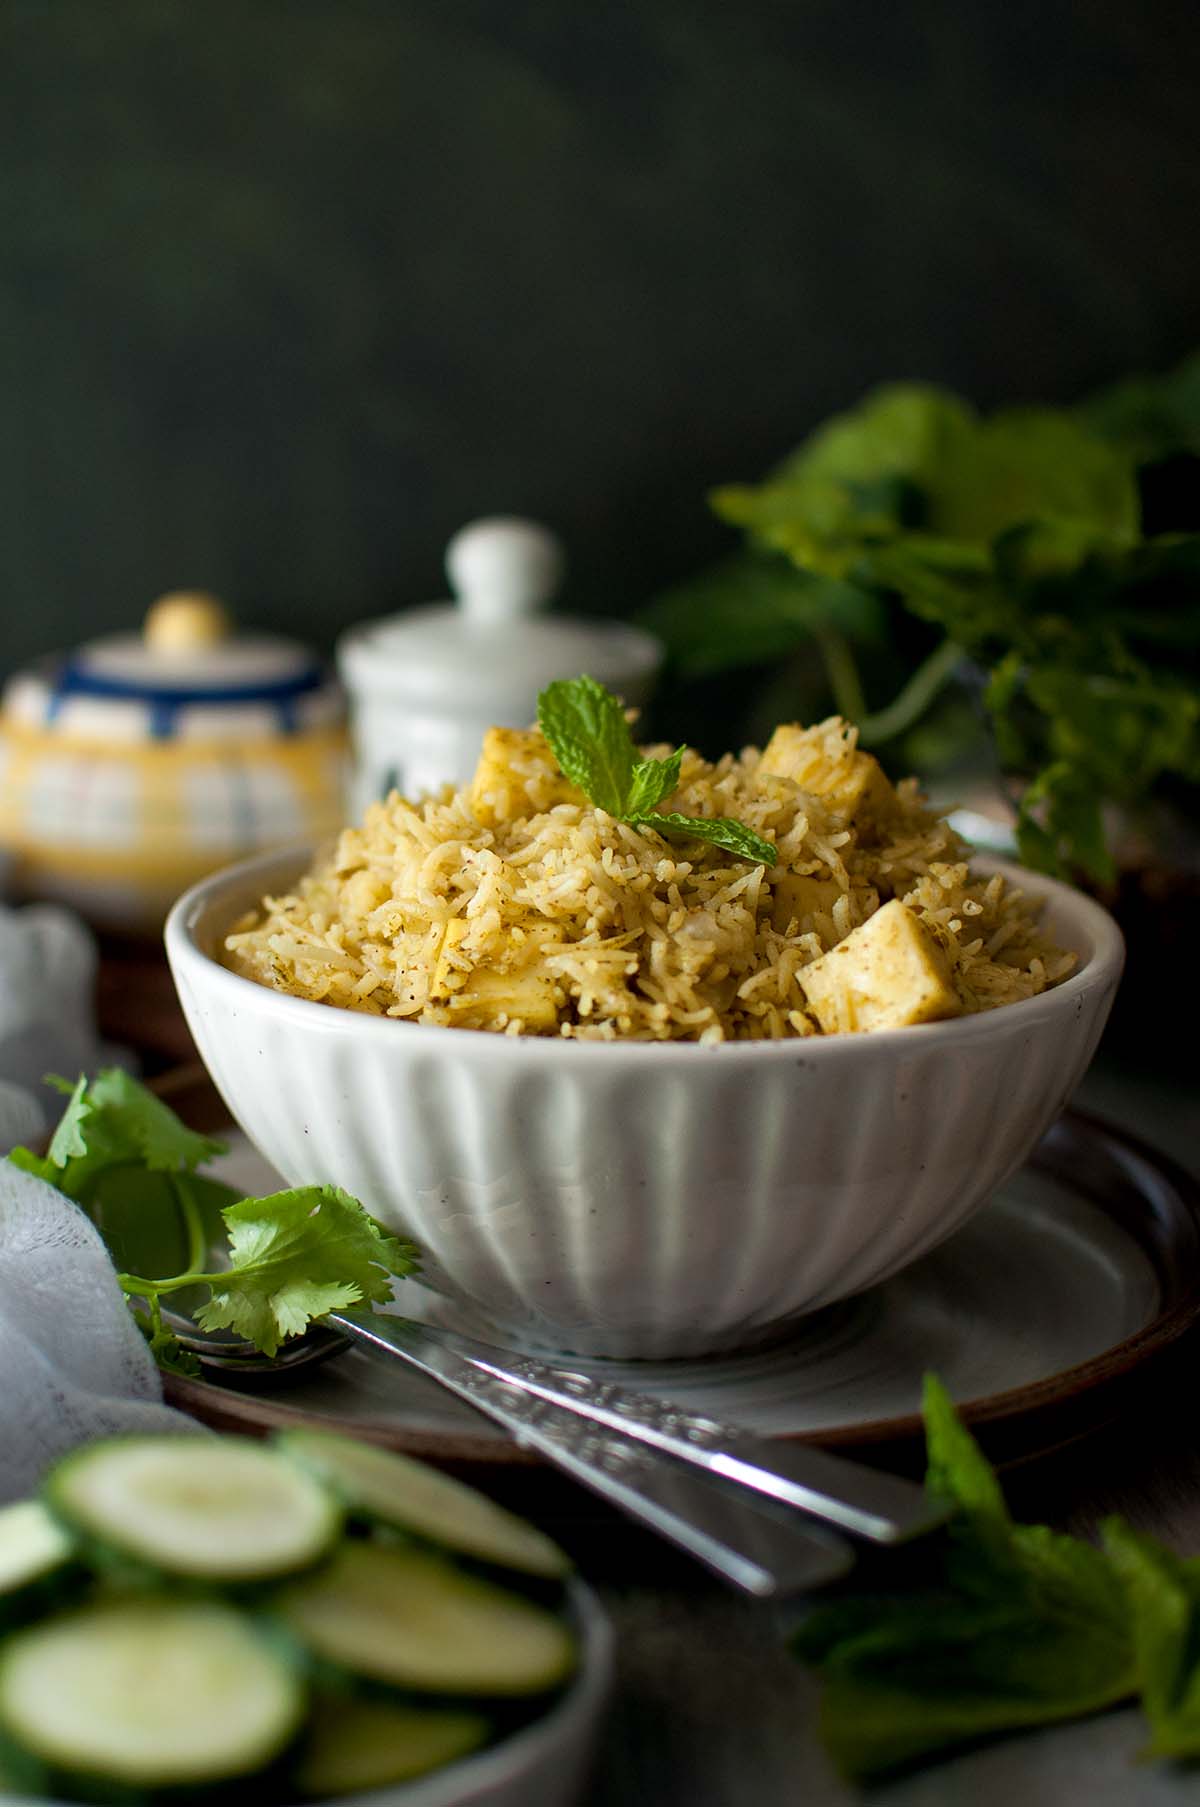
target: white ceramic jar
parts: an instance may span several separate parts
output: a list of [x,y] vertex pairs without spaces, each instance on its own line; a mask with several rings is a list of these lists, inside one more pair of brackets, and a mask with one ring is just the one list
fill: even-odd
[[552,599],[562,576],[563,560],[558,539],[541,525],[512,517],[497,517],[469,523],[449,543],[445,565],[457,600],[362,624],[348,631],[338,646],[339,669],[350,694],[355,751],[354,814],[394,788],[413,797],[468,780],[476,764],[484,731],[491,726],[525,727],[535,718],[538,693],[552,680],[588,673],[633,705],[645,703],[662,660],[662,647],[648,634],[623,624],[540,613]]

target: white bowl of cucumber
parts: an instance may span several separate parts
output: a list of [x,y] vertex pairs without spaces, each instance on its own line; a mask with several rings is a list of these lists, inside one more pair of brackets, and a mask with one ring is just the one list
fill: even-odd
[[47,1475],[40,1497],[0,1510],[0,1776],[8,1796],[40,1801],[224,1799],[271,1807],[336,1798],[345,1807],[563,1807],[576,1801],[611,1680],[611,1629],[593,1594],[572,1575],[568,1557],[538,1529],[438,1471],[340,1436],[297,1430],[268,1447],[232,1438],[140,1436],[102,1440],[71,1453]]

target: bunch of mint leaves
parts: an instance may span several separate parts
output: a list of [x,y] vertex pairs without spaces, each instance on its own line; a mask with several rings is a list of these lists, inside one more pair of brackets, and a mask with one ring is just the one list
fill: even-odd
[[678,747],[665,759],[644,759],[635,745],[625,711],[618,698],[586,674],[576,679],[554,681],[538,695],[538,723],[564,774],[600,810],[620,821],[668,836],[680,836],[710,843],[749,861],[773,866],[778,858],[774,845],[735,819],[695,817],[657,810],[657,805],[677,790],[685,747]]
[[392,1297],[392,1279],[415,1271],[418,1251],[390,1235],[349,1195],[332,1186],[302,1186],[251,1199],[196,1170],[225,1151],[222,1144],[188,1129],[164,1102],[122,1070],[113,1068],[76,1082],[54,1081],[69,1099],[44,1157],[19,1146],[7,1157],[14,1165],[54,1186],[83,1209],[105,1239],[127,1298],[142,1305],[137,1316],[161,1365],[190,1375],[199,1367],[163,1321],[163,1300],[173,1296],[204,1331],[231,1329],[268,1355],[332,1310],[361,1302],[381,1303]]
[[[854,1586],[816,1606],[796,1633],[795,1652],[823,1678],[820,1734],[840,1769],[852,1779],[872,1779],[991,1735],[1075,1719],[1139,1697],[1151,1731],[1146,1754],[1177,1759],[1200,1759],[1200,1560],[1183,1560],[1115,1518],[1105,1521],[1100,1547],[1042,1526],[1013,1523],[997,1479],[936,1378],[926,1377],[924,1406],[929,1463],[926,1486],[956,1509],[947,1532],[927,1550],[907,1583],[874,1593]],[[903,1559],[892,1559],[887,1573],[897,1575]]]
[[[743,551],[652,604],[645,623],[666,642],[675,672],[687,681],[815,648],[835,707],[859,726],[862,745],[887,749],[946,701],[946,687],[965,672],[982,692],[1001,764],[1019,790],[1018,838],[1023,859],[1040,870],[1110,882],[1114,876],[1105,805],[1135,812],[1162,802],[1200,819],[1200,361],[1197,357],[1171,376],[1125,383],[1073,409],[1025,407],[984,416],[948,391],[920,384],[889,385],[820,427],[765,482],[716,489],[709,500],[719,517],[744,531]],[[894,696],[869,704],[860,670],[890,638],[907,675]]]

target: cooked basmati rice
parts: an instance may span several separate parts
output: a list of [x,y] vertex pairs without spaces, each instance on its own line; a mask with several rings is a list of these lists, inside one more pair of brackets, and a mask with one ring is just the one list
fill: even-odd
[[[295,996],[403,1021],[575,1038],[714,1041],[809,1036],[823,1031],[805,991],[803,973],[890,900],[901,899],[941,949],[954,993],[940,1015],[980,1011],[1030,997],[1068,974],[1075,959],[1039,937],[1037,906],[1000,876],[971,877],[966,849],[945,821],[926,809],[913,779],[891,787],[874,761],[856,750],[856,730],[835,717],[809,730],[781,729],[764,754],[753,748],[711,764],[689,749],[670,809],[695,816],[736,818],[777,846],[776,866],[751,865],[714,846],[629,826],[595,808],[563,778],[540,732],[492,731],[473,784],[413,804],[396,794],[377,804],[287,896],[269,897],[226,941],[230,965],[248,977]],[[788,757],[768,756],[788,736]]]

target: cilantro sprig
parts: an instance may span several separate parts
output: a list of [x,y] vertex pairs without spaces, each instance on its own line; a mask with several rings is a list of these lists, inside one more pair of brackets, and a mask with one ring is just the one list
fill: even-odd
[[889,1556],[886,1591],[868,1591],[852,1578],[843,1593],[819,1604],[800,1626],[794,1649],[823,1679],[820,1726],[825,1745],[846,1775],[869,1779],[990,1735],[1073,1719],[1139,1696],[1153,1733],[1147,1755],[1200,1758],[1200,1561],[1181,1559],[1116,1518],[1105,1522],[1101,1547],[1042,1526],[1014,1523],[996,1477],[936,1378],[927,1377],[924,1402],[930,1491],[956,1508],[949,1531],[905,1568],[896,1552]]
[[595,680],[586,675],[575,679],[554,681],[539,694],[538,723],[565,776],[588,796],[592,804],[617,820],[669,836],[683,836],[708,842],[751,862],[774,865],[778,857],[774,845],[736,819],[694,817],[656,809],[678,786],[684,747],[677,748],[665,759],[644,759],[636,747],[620,701]]
[[139,1316],[160,1365],[191,1374],[198,1368],[163,1321],[163,1300],[186,1294],[190,1314],[204,1330],[231,1328],[268,1355],[332,1310],[360,1302],[382,1303],[392,1296],[392,1279],[415,1271],[416,1247],[391,1236],[350,1195],[332,1186],[308,1185],[253,1199],[196,1172],[200,1165],[225,1151],[222,1144],[188,1129],[164,1103],[121,1070],[107,1069],[74,1085],[55,1081],[70,1097],[45,1157],[18,1147],[8,1157],[15,1165],[55,1186],[84,1210],[100,1230],[119,1270],[117,1280],[131,1302],[140,1302]]

